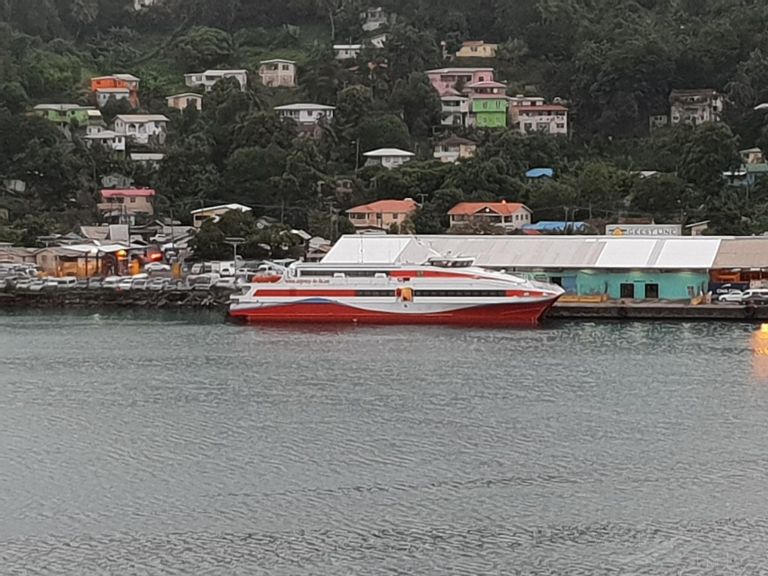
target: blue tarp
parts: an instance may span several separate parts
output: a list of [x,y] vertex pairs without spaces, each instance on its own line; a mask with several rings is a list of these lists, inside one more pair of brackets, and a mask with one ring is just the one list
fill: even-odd
[[554,170],[551,168],[534,168],[527,171],[525,175],[527,179],[528,178],[534,179],[541,178],[553,178],[554,174]]
[[522,230],[528,230],[542,232],[563,232],[567,226],[570,231],[583,231],[586,227],[586,222],[545,221],[541,221],[536,223],[524,225]]

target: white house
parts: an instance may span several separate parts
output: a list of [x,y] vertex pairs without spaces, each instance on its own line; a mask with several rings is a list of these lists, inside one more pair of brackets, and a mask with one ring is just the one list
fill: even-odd
[[356,59],[359,55],[362,49],[362,44],[334,44],[333,49],[335,53],[335,58],[338,60],[343,60]]
[[127,88],[100,88],[95,91],[97,103],[99,107],[103,107],[111,100],[130,100],[131,96],[131,91]]
[[168,119],[165,115],[149,114],[131,114],[127,115],[118,115],[115,120],[113,130],[118,134],[123,135],[130,141],[140,144],[148,144],[153,140],[160,144],[164,143],[167,130]]
[[100,132],[90,133],[85,135],[86,144],[90,146],[98,144],[116,151],[125,151],[126,147],[126,136],[110,130],[101,130]]
[[170,96],[166,98],[167,106],[178,110],[184,110],[189,107],[195,108],[201,111],[203,98],[200,94],[192,93],[182,93]]
[[208,70],[204,72],[185,74],[185,84],[189,87],[203,86],[206,91],[210,91],[215,84],[220,80],[224,78],[235,78],[240,85],[241,90],[245,90],[247,86],[247,71],[243,69],[234,69],[232,70]]
[[383,148],[364,153],[363,155],[367,158],[366,166],[381,166],[387,169],[393,169],[409,161],[414,155],[414,153],[395,148]]
[[390,18],[387,12],[382,7],[371,7],[361,14],[362,26],[364,31],[368,32],[376,30],[383,26],[388,25]]
[[133,0],[134,11],[139,11],[146,8],[149,8],[158,3],[158,0]]
[[509,98],[509,105],[510,124],[522,133],[540,132],[555,135],[568,135],[568,108],[559,104],[546,104],[542,97],[532,97],[516,96]]
[[133,152],[129,154],[130,161],[139,163],[156,168],[161,163],[165,156],[163,153],[149,152]]
[[324,119],[329,121],[333,119],[335,107],[326,105],[310,103],[298,103],[281,106],[273,108],[282,118],[289,118],[294,120],[300,125],[315,125]]
[[273,59],[260,62],[259,75],[262,84],[268,87],[295,87],[297,82],[297,67],[295,61],[282,59]]
[[468,126],[470,113],[470,99],[454,90],[450,93],[441,96],[442,110],[442,117],[441,124],[447,126]]
[[670,95],[670,117],[672,125],[683,124],[697,125],[707,122],[721,122],[724,104],[723,96],[712,89],[697,89],[695,90],[673,90]]
[[389,35],[386,33],[379,33],[369,37],[366,41],[367,43],[378,49],[383,49],[388,39]]

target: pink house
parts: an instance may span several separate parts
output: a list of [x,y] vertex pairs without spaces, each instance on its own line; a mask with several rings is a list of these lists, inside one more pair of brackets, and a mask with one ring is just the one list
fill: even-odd
[[431,83],[441,96],[450,93],[458,88],[460,91],[465,85],[493,81],[494,79],[494,68],[464,67],[458,67],[456,68],[445,68],[430,70],[426,73]]

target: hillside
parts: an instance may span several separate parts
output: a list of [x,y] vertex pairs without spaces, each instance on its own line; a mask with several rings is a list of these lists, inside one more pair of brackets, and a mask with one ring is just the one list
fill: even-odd
[[[768,188],[758,177],[736,186],[721,177],[725,171],[739,171],[739,149],[766,147],[766,111],[754,108],[768,99],[768,4],[746,0],[443,0],[391,0],[378,3],[391,16],[381,30],[389,34],[382,49],[368,44],[360,19],[368,4],[350,0],[159,0],[136,11],[132,0],[0,0],[0,184],[0,241],[32,243],[38,235],[101,221],[97,206],[103,176],[117,173],[130,177],[134,186],[157,189],[157,214],[188,222],[190,209],[217,203],[241,202],[288,225],[330,236],[349,228],[346,220],[331,221],[327,214],[380,198],[414,198],[424,203],[410,226],[421,233],[445,230],[447,209],[462,199],[504,199],[524,202],[534,210],[534,219],[604,219],[632,217],[681,222],[711,219],[711,230],[722,233],[761,233],[768,229]],[[523,94],[565,104],[569,115],[569,135],[527,134],[517,128],[441,127],[441,100],[423,71],[448,66],[491,66],[509,96]],[[139,77],[138,108],[132,111],[125,101],[111,102],[101,109],[107,126],[122,112],[162,114],[169,118],[167,138],[121,151],[91,145],[78,129],[67,135],[30,111],[38,104],[96,105],[89,78],[118,73]],[[713,89],[723,96],[722,122],[661,127],[650,132],[650,118],[669,114],[670,92],[685,89]],[[232,79],[220,81],[204,97],[202,111],[168,109],[166,96],[201,89],[185,86],[184,75],[209,69],[245,69],[249,78],[245,91]],[[333,121],[319,123],[313,138],[301,137],[296,123],[278,118],[274,106],[307,101],[336,107]],[[475,157],[452,165],[431,158],[434,144],[452,133],[479,143]],[[297,62],[297,87],[267,87],[259,79],[259,63],[279,57]],[[415,151],[416,158],[396,171],[364,166],[363,152],[386,146]],[[446,58],[470,39],[500,44],[494,58]],[[355,61],[335,59],[332,44],[365,44]],[[555,179],[531,183],[523,175],[532,167],[553,167]],[[164,153],[158,164],[131,161],[130,151]],[[639,170],[658,174],[639,178]]]

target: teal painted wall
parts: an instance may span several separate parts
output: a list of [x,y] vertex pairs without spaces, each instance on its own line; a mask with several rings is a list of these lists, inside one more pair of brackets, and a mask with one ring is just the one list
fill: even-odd
[[621,295],[621,284],[634,284],[634,298],[639,300],[646,299],[646,284],[658,284],[659,299],[678,300],[684,300],[708,290],[709,277],[707,272],[664,272],[642,271],[578,271],[577,290],[579,295],[600,294],[607,293],[610,299],[619,299]]
[[707,272],[664,272],[642,271],[611,271],[569,270],[567,271],[516,272],[511,272],[529,279],[550,282],[555,278],[568,294],[587,295],[597,295],[606,294],[612,299],[619,299],[621,295],[621,284],[625,283],[634,284],[634,299],[641,300],[646,298],[646,284],[658,284],[659,298],[670,300],[685,300],[691,297],[689,289],[693,290],[693,295],[708,292],[709,276]]

